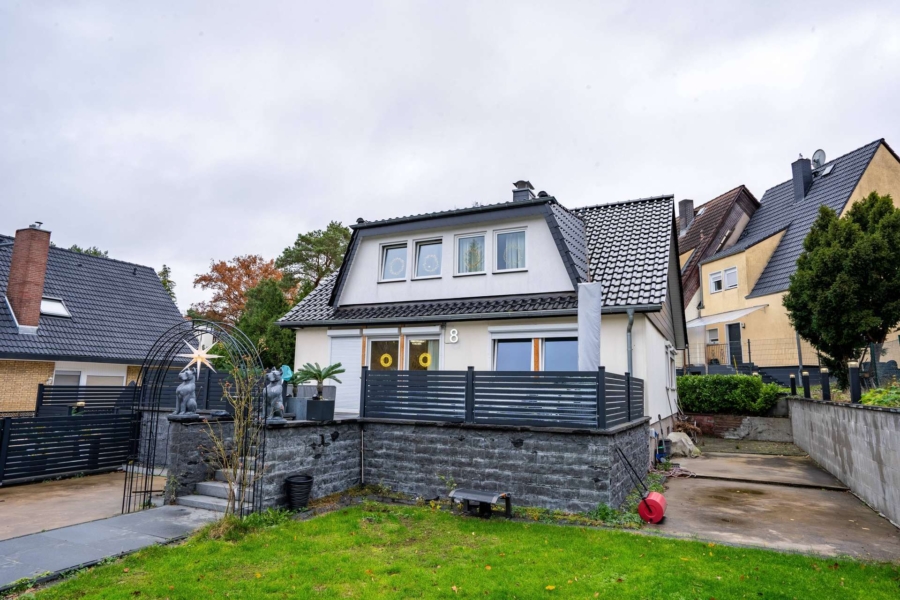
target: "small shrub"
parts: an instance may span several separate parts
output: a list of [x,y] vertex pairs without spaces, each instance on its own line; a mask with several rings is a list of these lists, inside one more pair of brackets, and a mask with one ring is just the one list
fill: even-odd
[[900,386],[895,384],[885,388],[878,388],[867,392],[861,396],[861,403],[868,405],[893,408],[900,408]]
[[678,377],[677,383],[679,401],[683,410],[687,412],[707,413],[764,414],[775,405],[781,390],[777,384],[764,384],[759,376],[737,375],[689,375]]

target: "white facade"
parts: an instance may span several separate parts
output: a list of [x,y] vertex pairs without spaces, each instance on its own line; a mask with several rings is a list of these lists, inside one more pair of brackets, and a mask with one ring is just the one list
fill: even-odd
[[[464,370],[471,366],[478,370],[493,370],[495,341],[499,339],[536,339],[536,352],[540,354],[540,340],[577,337],[577,319],[573,317],[530,319],[462,321],[429,326],[362,328],[303,328],[296,331],[295,369],[307,362],[331,363],[340,362],[348,372],[340,376],[342,383],[338,385],[337,411],[358,411],[360,395],[360,366],[371,364],[370,341],[396,339],[402,347],[411,339],[434,338],[439,340],[438,368],[444,370]],[[665,419],[676,411],[675,374],[675,356],[667,339],[642,313],[636,313],[632,329],[632,349],[633,375],[644,381],[645,397],[645,413],[655,423],[660,415]],[[627,370],[627,316],[623,314],[607,314],[602,317],[601,362],[609,372],[624,374]],[[408,352],[403,352],[405,363],[400,368],[408,368]]]
[[[481,297],[573,291],[573,285],[545,220],[542,216],[526,218],[487,221],[471,226],[420,230],[401,234],[363,237],[353,259],[352,266],[339,299],[339,305],[349,305]],[[501,272],[497,268],[497,234],[512,231],[525,231],[525,268]],[[458,274],[457,247],[459,237],[484,234],[484,272],[476,274]],[[416,243],[441,240],[441,264],[439,276],[416,277]],[[383,279],[384,248],[406,243],[406,262],[404,277],[390,280]]]

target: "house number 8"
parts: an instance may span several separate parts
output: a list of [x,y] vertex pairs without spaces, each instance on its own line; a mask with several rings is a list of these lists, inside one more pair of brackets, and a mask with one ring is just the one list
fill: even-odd
[[449,335],[449,342],[452,343],[457,343],[458,341],[458,330],[454,328],[450,330]]

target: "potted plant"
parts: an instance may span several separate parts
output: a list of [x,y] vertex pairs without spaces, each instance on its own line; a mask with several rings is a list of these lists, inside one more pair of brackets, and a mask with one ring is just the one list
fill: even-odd
[[[334,416],[335,401],[333,397],[326,400],[323,396],[325,381],[331,380],[341,383],[343,382],[336,376],[346,371],[339,362],[322,368],[318,363],[307,363],[294,373],[292,380],[297,390],[301,390],[301,384],[308,381],[314,381],[316,386],[316,392],[313,397],[304,399],[305,403],[305,420],[323,421],[332,420]],[[330,386],[332,390],[336,391],[334,387]]]

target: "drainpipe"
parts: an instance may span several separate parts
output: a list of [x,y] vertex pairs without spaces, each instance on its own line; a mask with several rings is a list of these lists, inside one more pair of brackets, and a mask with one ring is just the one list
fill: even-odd
[[627,372],[633,376],[632,353],[632,330],[634,319],[634,308],[630,308],[626,310],[628,317],[628,323],[626,332],[627,354]]

